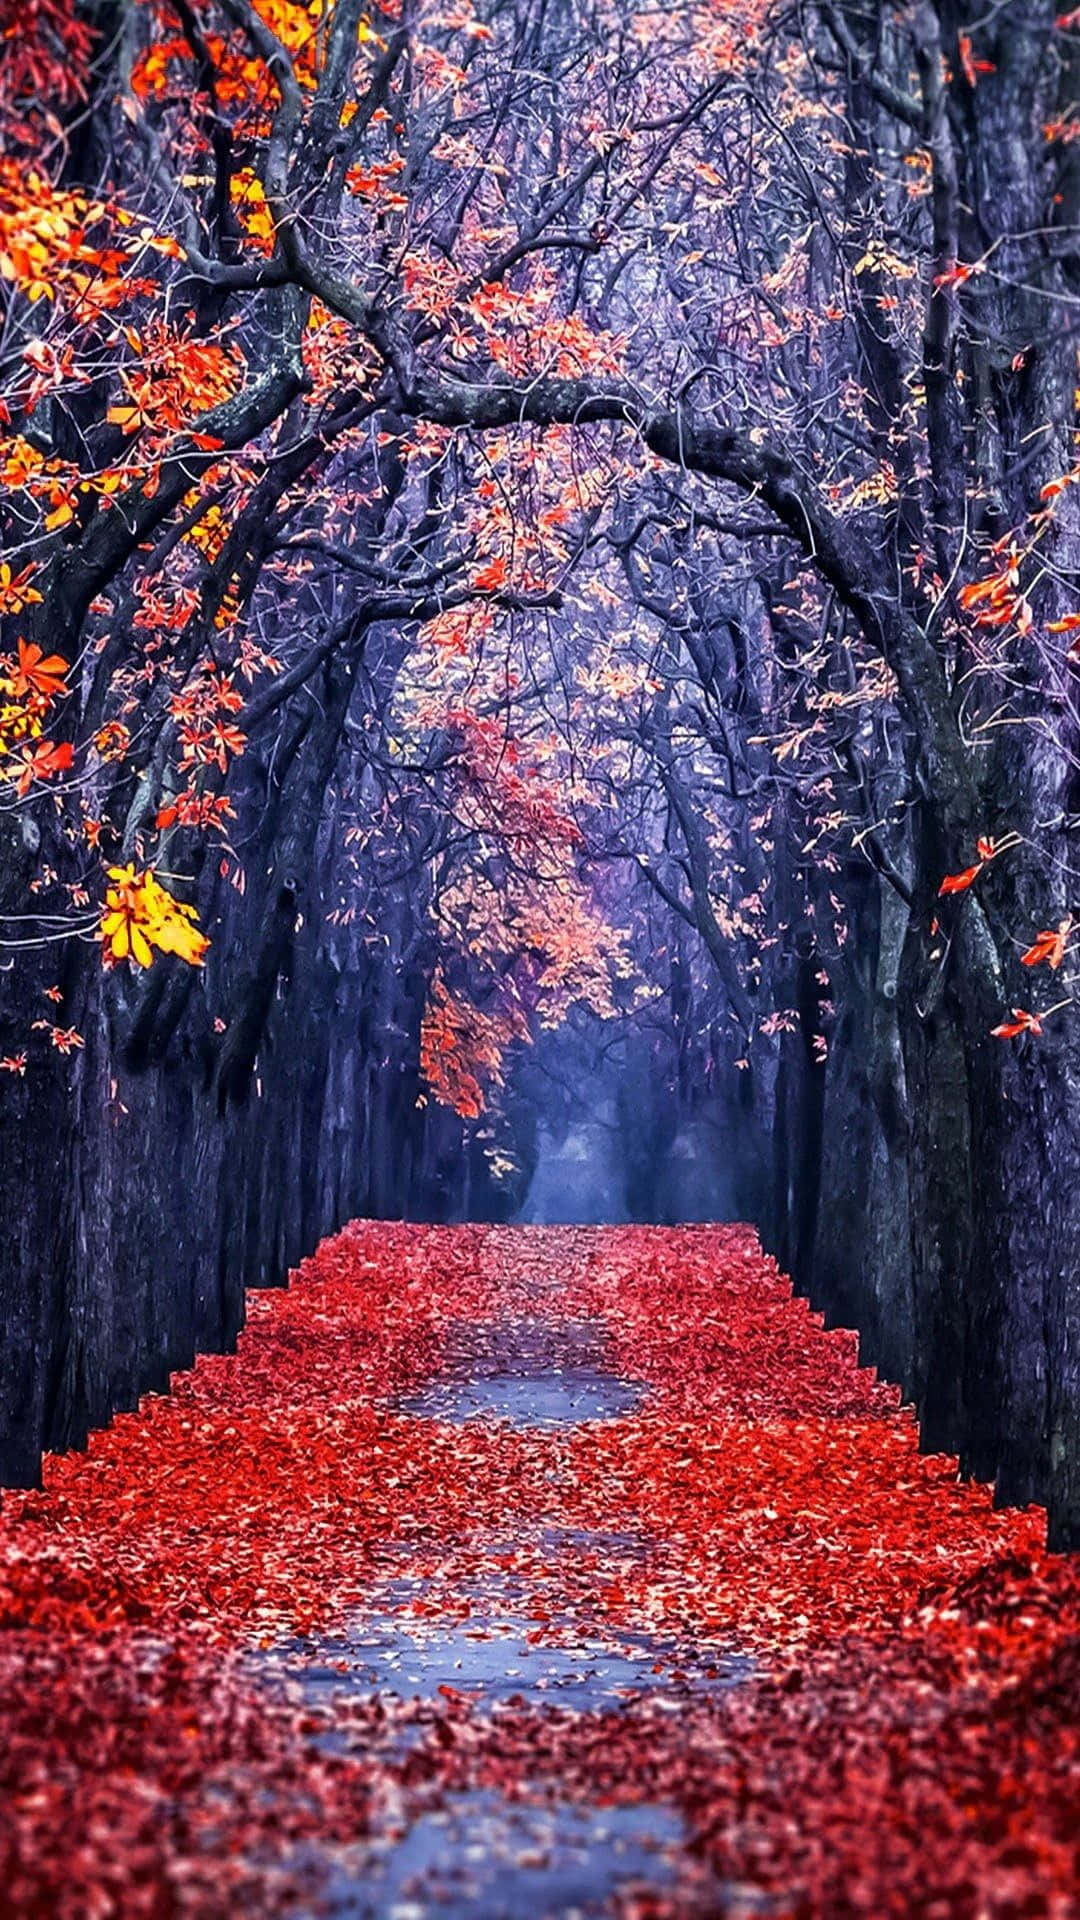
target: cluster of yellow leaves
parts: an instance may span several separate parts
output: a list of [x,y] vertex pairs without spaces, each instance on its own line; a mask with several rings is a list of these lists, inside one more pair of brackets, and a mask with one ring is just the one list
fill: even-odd
[[866,250],[853,267],[853,273],[858,276],[868,273],[873,273],[899,280],[912,279],[917,269],[908,261],[901,258],[887,247],[883,240],[873,237],[869,242]]
[[870,507],[886,506],[897,498],[898,489],[895,470],[888,461],[883,461],[878,469],[857,481],[851,480],[829,487],[830,496],[843,511],[854,512]]
[[238,219],[248,237],[259,251],[268,256],[274,252],[275,224],[262,181],[252,167],[244,167],[232,175],[230,182],[230,198]]
[[129,959],[144,968],[151,964],[155,950],[175,955],[192,965],[201,965],[210,942],[198,929],[196,909],[175,899],[159,882],[151,869],[137,872],[133,864],[108,869],[109,882],[100,928],[106,964],[115,964]]
[[[211,30],[204,35],[206,49],[214,67],[218,102],[244,109],[240,127],[247,136],[265,131],[266,117],[278,92],[275,83],[241,31],[227,33]],[[323,26],[333,7],[333,0],[256,0],[254,9],[289,53],[299,85],[312,92],[317,85],[323,42]],[[131,92],[136,100],[181,98],[190,81],[193,57],[190,44],[184,35],[166,32],[152,40],[136,59],[131,76]],[[367,22],[361,23],[358,42],[377,39]]]
[[7,561],[0,563],[0,616],[17,615],[31,605],[42,604],[43,595],[31,585],[35,570],[32,562],[16,573]]
[[[157,295],[156,283],[135,272],[139,257],[147,250],[177,256],[177,242],[146,227],[134,227],[131,213],[112,202],[92,198],[76,190],[55,185],[44,173],[7,159],[0,163],[0,276],[13,284],[29,302],[64,300],[84,323],[129,303],[137,294]],[[96,245],[92,235],[108,230],[110,245]],[[124,244],[115,244],[119,234],[125,234]]]
[[79,192],[57,189],[36,170],[25,171],[8,160],[0,173],[0,275],[15,284],[30,301],[54,297],[59,276],[78,263],[88,264],[98,256],[86,244],[87,225],[104,218],[106,210],[102,203],[92,201]]
[[0,489],[24,493],[43,508],[42,523],[48,533],[72,522],[81,502],[95,495],[104,502],[123,491],[131,477],[125,469],[112,467],[85,476],[72,462],[42,455],[24,435],[0,438]]
[[[302,80],[307,76],[310,84],[314,82],[320,28],[333,9],[333,0],[256,0],[256,11],[290,53],[299,68],[298,77]],[[360,41],[372,37],[369,23],[363,22],[358,37]]]
[[[199,552],[208,564],[212,565],[222,550],[229,533],[229,519],[222,505],[211,499],[205,506],[198,520],[188,527],[187,542]],[[198,504],[199,496],[194,490],[182,503],[185,511],[190,512]]]

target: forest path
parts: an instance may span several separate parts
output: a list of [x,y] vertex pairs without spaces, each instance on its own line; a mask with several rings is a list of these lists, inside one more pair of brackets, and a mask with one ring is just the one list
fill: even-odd
[[6,1913],[71,1916],[324,1914],[393,1920],[554,1915],[1059,1915],[1075,1912],[1080,1822],[1080,1574],[1040,1551],[1041,1516],[993,1514],[986,1490],[958,1486],[952,1461],[919,1458],[914,1421],[857,1361],[853,1336],[824,1329],[743,1228],[425,1228],[357,1223],[319,1249],[285,1292],[254,1296],[238,1355],[208,1360],[74,1455],[48,1463],[44,1492],[5,1496],[0,1531],[0,1865]]

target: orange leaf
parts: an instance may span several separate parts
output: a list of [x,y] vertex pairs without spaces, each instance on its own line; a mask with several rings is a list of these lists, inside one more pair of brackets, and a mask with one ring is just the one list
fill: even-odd
[[45,658],[41,648],[20,639],[18,643],[18,665],[13,677],[15,692],[22,697],[34,691],[48,698],[59,697],[67,692],[65,677],[68,670],[68,662],[57,654]]
[[1070,916],[1060,922],[1057,930],[1043,930],[1022,957],[1022,965],[1035,966],[1045,961],[1053,971],[1059,968],[1064,957],[1067,939],[1072,926],[1072,921]]

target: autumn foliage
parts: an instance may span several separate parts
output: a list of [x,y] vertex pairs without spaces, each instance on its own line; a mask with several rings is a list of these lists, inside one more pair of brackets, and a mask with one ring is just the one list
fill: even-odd
[[[25,1221],[3,1297],[12,1394],[0,1450],[19,1479],[202,1340],[227,1339],[250,1271],[272,1278],[350,1211],[511,1214],[524,1199],[543,1116],[616,1077],[632,1206],[666,1215],[651,1170],[697,1144],[730,1211],[759,1222],[788,1265],[908,1388],[929,1431],[1009,1502],[1046,1501],[1053,1541],[1080,1545],[1080,1401],[1074,1252],[1080,1235],[1080,1024],[1075,1020],[1080,450],[1076,397],[1077,20],[1048,1],[1008,0],[967,21],[945,0],[904,8],[765,0],[599,0],[587,7],[498,0],[128,0],[0,0],[0,1210]],[[163,1303],[158,1230],[182,1268]],[[292,1162],[304,1188],[283,1223]]]
[[[659,392],[698,358],[703,421],[712,367],[687,289],[638,283],[633,256],[669,240],[687,288],[707,282],[732,210],[773,191],[798,128],[794,194],[830,169],[830,121],[851,105],[819,95],[812,43],[769,54],[785,24],[761,3],[626,12],[627,48],[607,75],[604,18],[572,59],[555,33],[552,60],[567,59],[571,136],[551,130],[546,174],[516,193],[518,26],[465,5],[446,14],[296,0],[134,6],[117,72],[92,14],[40,0],[11,12],[0,38],[7,154],[0,177],[0,271],[11,322],[0,449],[5,545],[0,602],[13,642],[0,667],[0,772],[20,806],[61,806],[62,836],[102,856],[72,877],[47,858],[25,940],[46,945],[93,915],[109,965],[202,957],[221,898],[206,883],[169,913],[199,937],[149,938],[162,914],[157,873],[245,882],[229,838],[249,724],[279,709],[265,678],[282,673],[277,608],[310,591],[317,623],[341,617],[322,597],[318,553],[386,590],[406,553],[415,586],[386,611],[414,628],[416,664],[401,660],[379,695],[398,753],[426,767],[433,737],[455,736],[456,786],[473,846],[430,916],[437,945],[423,1071],[446,1062],[445,989],[470,998],[499,1056],[526,1036],[537,1010],[520,980],[492,1000],[460,913],[465,891],[482,914],[493,844],[531,877],[530,909],[500,880],[498,908],[518,953],[543,952],[552,1006],[604,998],[626,915],[604,916],[585,857],[634,859],[667,901],[734,950],[726,968],[756,994],[779,906],[749,881],[727,807],[705,807],[687,865],[692,911],[633,803],[635,738],[685,835],[670,785],[673,764],[704,780],[716,736],[696,737],[678,663],[623,617],[617,658],[593,623],[613,605],[658,617],[675,478],[663,479],[632,540],[622,540],[618,502],[662,454],[607,437],[581,444],[570,429],[584,416],[646,430],[641,406],[655,362]],[[1009,677],[1000,645],[1068,633],[1074,613],[1041,604],[1042,570],[1070,509],[1076,462],[1041,481],[1023,525],[972,542],[953,565],[917,531],[911,447],[881,429],[869,388],[853,376],[839,388],[846,441],[870,426],[868,459],[831,451],[804,507],[805,552],[781,588],[767,559],[772,687],[738,748],[761,849],[785,835],[789,780],[804,839],[796,892],[823,925],[822,880],[853,847],[897,871],[837,770],[847,710],[886,725],[906,676],[902,643],[865,621],[852,575],[867,514],[891,521],[905,485],[912,491],[897,568],[915,621],[942,620],[945,666],[981,687]],[[717,457],[684,443],[661,457],[756,494],[753,451],[798,422],[783,352],[801,337],[816,365],[829,340],[861,366],[868,310],[880,315],[901,389],[924,396],[902,432],[925,434],[937,493],[943,494],[934,386],[916,358],[992,255],[967,259],[922,218],[943,154],[910,138],[894,193],[906,230],[896,241],[872,203],[838,251],[844,284],[832,284],[799,246],[749,235],[735,247],[717,351],[745,353],[764,402],[746,401],[745,444]],[[582,627],[559,750],[537,725],[531,637],[520,642],[510,616],[562,604],[569,580]],[[854,623],[817,656],[819,507],[852,531],[838,598]],[[982,102],[1002,64],[972,34],[935,29],[937,81]],[[375,503],[391,467],[400,515],[381,563],[343,552],[352,507]],[[465,389],[523,381],[544,440],[525,456],[505,400],[482,419]],[[110,165],[95,172],[75,152],[78,117],[115,128]],[[354,609],[337,641],[287,662],[299,687],[356,637]],[[146,911],[117,908],[115,871],[129,866],[158,889]],[[739,159],[718,170],[704,129],[719,100]],[[995,855],[937,877],[942,896],[967,894]],[[467,130],[506,78],[508,127]],[[918,106],[898,87],[886,102],[908,137],[920,129]],[[824,26],[855,74],[862,58],[834,9]],[[613,255],[609,298],[582,291],[593,261]],[[603,787],[620,793],[628,818],[612,849]],[[537,932],[552,888],[573,933]],[[764,132],[737,86],[771,90]],[[435,511],[453,446],[457,502]],[[1022,825],[979,846],[1031,850]],[[498,1084],[461,1056],[460,1071],[485,1096]],[[656,304],[656,337],[639,336],[643,293]],[[769,482],[762,498],[779,531],[786,515]],[[587,559],[604,523],[612,564]],[[66,652],[49,652],[42,636],[58,618]],[[825,949],[850,931],[841,901]],[[363,471],[370,448],[386,450],[382,474]]]
[[101,930],[107,962],[113,963],[130,959],[143,968],[152,964],[154,949],[175,954],[192,964],[200,964],[208,942],[194,927],[195,909],[173,898],[150,871],[139,874],[130,866],[109,868]]

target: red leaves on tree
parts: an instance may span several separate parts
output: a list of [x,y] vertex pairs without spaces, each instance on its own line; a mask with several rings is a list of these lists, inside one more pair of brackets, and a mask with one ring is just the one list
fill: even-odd
[[1045,962],[1053,970],[1059,969],[1064,958],[1068,937],[1072,927],[1071,917],[1061,920],[1056,930],[1043,930],[1022,956],[1022,964],[1031,967]]
[[438,1100],[453,1109],[462,1119],[478,1119],[485,1109],[485,1088],[502,1082],[502,1063],[505,1051],[514,1041],[527,1037],[527,1025],[519,1008],[509,1004],[490,1013],[451,993],[440,973],[435,974],[422,1022],[420,1045],[420,1066],[427,1086]]
[[1004,1021],[991,1030],[993,1036],[1005,1039],[1013,1038],[1027,1032],[1037,1035],[1041,1034],[1043,1029],[1039,1016],[1023,1008],[1012,1008],[1012,1018]]
[[939,888],[939,895],[955,894],[967,890],[974,882],[982,871],[983,864],[981,861],[958,873],[949,875],[944,878]]
[[938,890],[939,896],[957,894],[967,890],[979,876],[986,865],[993,861],[1002,852],[1016,844],[1016,835],[1010,835],[1002,842],[988,836],[980,836],[976,843],[977,863],[957,873],[945,876]]
[[980,76],[990,74],[995,71],[994,63],[985,59],[975,57],[970,34],[962,32],[958,36],[958,48],[961,70],[969,86],[974,90]]
[[94,44],[94,29],[88,20],[79,19],[69,0],[2,0],[0,7],[0,90],[7,104],[9,131],[25,134],[25,124],[17,117],[22,111],[33,118],[80,99],[85,94],[85,80]]
[[497,556],[475,574],[473,584],[480,592],[496,592],[505,585],[509,576],[508,561],[502,556]]
[[[1020,586],[1021,568],[1026,555],[1013,541],[997,542],[991,551],[1004,561],[998,569],[981,579],[964,584],[957,596],[959,606],[971,616],[977,627],[996,631],[1015,625],[1018,633],[1030,631],[1034,617],[1032,606]],[[959,281],[982,269],[981,263],[963,270],[958,267],[948,278]]]
[[73,746],[68,742],[57,744],[46,741],[42,741],[33,747],[26,747],[21,750],[19,757],[23,767],[15,789],[21,797],[26,795],[36,781],[47,779],[55,774],[70,770],[74,757]]

